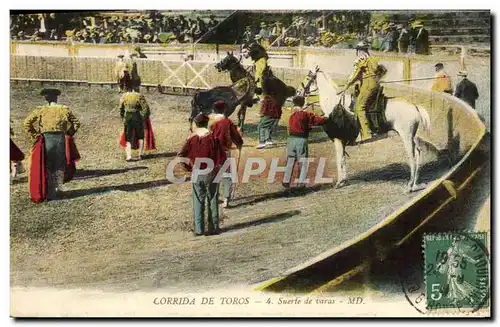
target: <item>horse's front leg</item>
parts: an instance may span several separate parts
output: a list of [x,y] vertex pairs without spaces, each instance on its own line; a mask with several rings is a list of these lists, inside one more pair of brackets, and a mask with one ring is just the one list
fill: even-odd
[[335,138],[334,141],[336,155],[337,173],[337,182],[335,186],[337,188],[339,188],[346,185],[347,183],[346,161],[345,154],[345,146],[342,140]]
[[237,112],[238,124],[237,126],[241,134],[242,133],[243,135],[244,129],[244,123],[246,115],[246,111],[247,109],[246,105],[242,104]]
[[415,191],[421,190],[427,187],[427,184],[425,183],[418,184],[419,175],[420,163],[421,150],[418,139],[415,135],[413,139],[414,147],[415,168],[414,171],[413,182],[410,191],[414,192]]
[[411,132],[413,131],[401,129],[396,131],[400,134],[402,139],[407,153],[410,170],[410,178],[407,185],[407,193],[414,191],[414,187],[416,187],[416,183],[415,178],[417,176],[416,172],[417,168],[416,155],[415,156],[416,149],[414,139],[414,133]]

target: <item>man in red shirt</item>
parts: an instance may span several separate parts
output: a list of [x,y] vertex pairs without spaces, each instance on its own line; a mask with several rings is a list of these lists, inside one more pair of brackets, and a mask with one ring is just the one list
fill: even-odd
[[[222,101],[215,102],[215,108],[217,113],[214,118],[214,122],[211,124],[210,128],[212,135],[216,138],[223,149],[227,158],[231,158],[231,148],[234,143],[240,152],[243,145],[243,140],[235,124],[226,116],[227,108],[227,104]],[[230,177],[225,176],[221,180],[223,188],[223,202],[222,207],[225,208],[229,205],[229,201],[231,196],[232,186],[232,181]],[[227,170],[225,174],[229,173]]]
[[[318,116],[311,112],[307,112],[305,106],[304,108],[305,100],[303,96],[295,96],[292,101],[294,105],[293,112],[289,119],[289,135],[287,145],[287,158],[293,158],[295,163],[299,159],[308,157],[308,140],[310,129],[314,126],[325,124],[325,118]],[[285,182],[282,186],[289,187],[289,183]],[[298,187],[303,186],[301,182]],[[307,170],[305,166],[303,170]],[[300,166],[301,170],[302,166]]]
[[[194,219],[194,235],[199,236],[204,235],[205,230],[204,225],[204,220],[205,198],[207,198],[208,206],[208,235],[219,234],[219,207],[218,203],[219,185],[214,180],[220,168],[226,159],[224,150],[220,146],[216,138],[207,129],[209,118],[201,113],[194,120],[196,127],[192,135],[188,137],[187,141],[177,156],[188,158],[190,163],[186,168],[192,172],[192,195]],[[214,166],[211,167],[204,162],[200,162],[199,167],[195,164],[196,159],[212,160]],[[210,168],[214,168],[208,174],[200,172]]]
[[261,118],[258,126],[259,138],[259,143],[256,148],[261,149],[273,145],[271,135],[275,133],[280,119],[282,114],[281,107],[278,106],[275,101],[271,96],[266,94],[263,98],[261,102],[261,109],[260,114]]

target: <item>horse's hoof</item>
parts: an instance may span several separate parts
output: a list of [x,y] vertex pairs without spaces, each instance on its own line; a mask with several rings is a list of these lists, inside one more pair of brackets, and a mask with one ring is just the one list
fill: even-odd
[[422,190],[426,188],[427,186],[426,182],[421,184],[415,184],[410,186],[409,184],[407,187],[406,193],[410,193]]
[[425,183],[420,183],[422,184],[417,184],[412,186],[411,191],[413,192],[422,190],[426,188],[427,186],[427,184]]

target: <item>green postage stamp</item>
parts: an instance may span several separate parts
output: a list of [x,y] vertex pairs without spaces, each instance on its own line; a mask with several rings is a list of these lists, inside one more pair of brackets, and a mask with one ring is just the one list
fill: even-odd
[[424,235],[425,274],[427,307],[428,310],[435,310],[447,308],[456,308],[473,312],[489,306],[490,283],[489,260],[487,248],[487,232],[451,232],[439,234],[428,234]]

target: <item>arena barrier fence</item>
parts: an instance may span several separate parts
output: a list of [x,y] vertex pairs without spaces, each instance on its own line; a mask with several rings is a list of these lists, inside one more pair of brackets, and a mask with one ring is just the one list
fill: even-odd
[[[468,70],[470,80],[476,83],[480,95],[475,107],[481,112],[489,114],[491,79],[484,76],[491,76],[490,50],[471,46],[456,45],[440,46],[431,46],[434,55],[423,55],[374,52],[375,56],[389,69],[385,80],[407,80],[409,85],[429,89],[433,81],[417,80],[435,75],[434,65],[439,62],[444,63],[445,69],[451,77],[453,87],[460,81],[457,72],[464,69]],[[92,44],[86,43],[11,41],[11,55],[16,56],[53,57],[66,58],[65,64],[82,73],[82,75],[76,75],[76,79],[94,82],[104,82],[98,70],[88,67],[80,68],[68,63],[73,59],[80,60],[79,65],[89,60],[88,58],[115,59],[120,54],[132,53],[136,45],[128,44]],[[351,49],[333,49],[313,47],[273,47],[268,50],[269,62],[272,67],[303,69],[311,69],[318,64],[324,70],[344,76],[350,75],[356,53]],[[194,47],[190,44],[139,44],[143,52],[151,59],[163,61],[174,71],[188,58],[192,58],[192,65],[202,66],[206,63],[214,64],[225,56],[228,51],[233,51],[237,56],[241,50],[239,45],[198,44]],[[146,74],[148,82],[155,85],[162,83],[169,75],[169,70],[160,63],[154,64],[149,63],[142,66],[141,74]],[[181,84],[176,78],[166,80],[167,84],[175,85],[176,91],[182,90],[182,84],[202,88],[207,86],[199,78],[189,83],[194,76],[187,65],[178,70],[180,76],[186,69],[188,76]],[[158,68],[159,74],[155,78],[154,71],[146,72],[151,68]],[[112,65],[106,61],[105,70],[109,70]],[[244,64],[251,65],[251,60],[243,60]],[[189,87],[182,91],[189,94]],[[489,123],[490,117],[486,116],[485,120]],[[200,68],[194,68],[198,73]],[[60,73],[50,72],[55,75]]]

